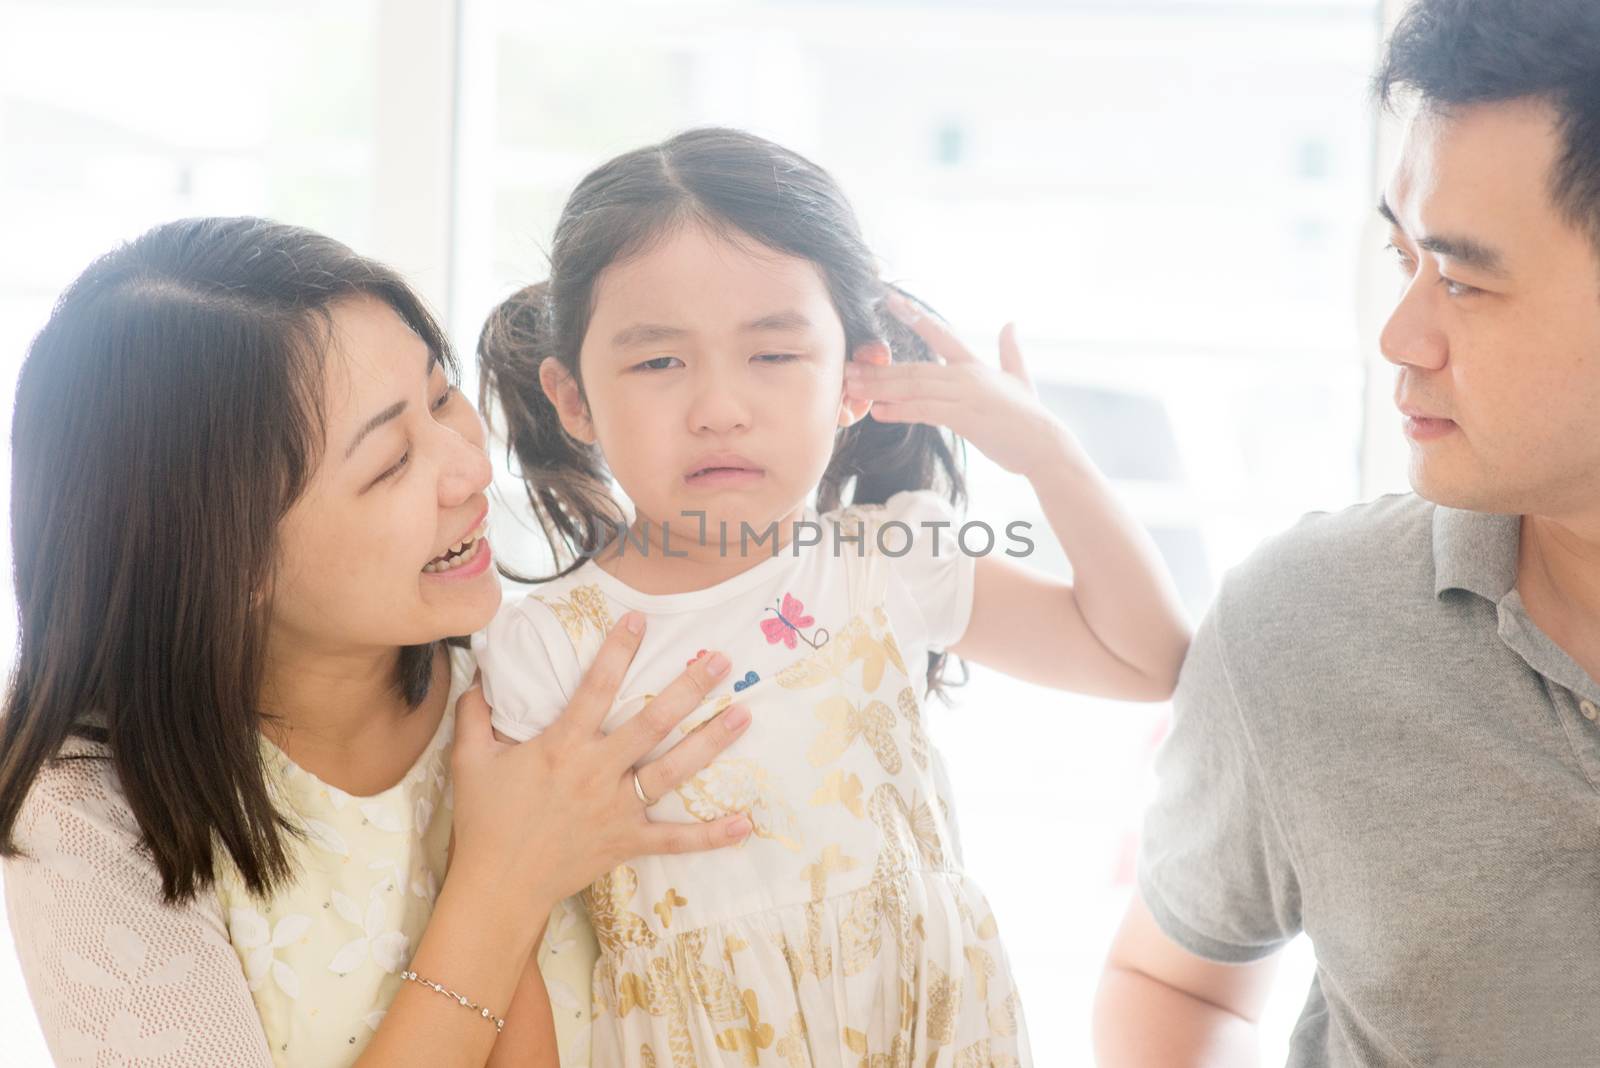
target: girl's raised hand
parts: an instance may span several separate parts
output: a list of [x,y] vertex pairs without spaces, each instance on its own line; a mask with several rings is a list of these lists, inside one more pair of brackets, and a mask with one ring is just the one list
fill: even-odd
[[1076,452],[1076,446],[1062,424],[1040,403],[1016,341],[1014,326],[1008,323],[999,336],[999,368],[979,359],[944,324],[893,290],[885,302],[892,313],[919,335],[942,363],[910,362],[884,366],[852,361],[846,367],[846,392],[852,399],[872,401],[871,416],[881,422],[922,423],[949,427],[1009,472],[1027,475],[1060,458],[1064,444]]

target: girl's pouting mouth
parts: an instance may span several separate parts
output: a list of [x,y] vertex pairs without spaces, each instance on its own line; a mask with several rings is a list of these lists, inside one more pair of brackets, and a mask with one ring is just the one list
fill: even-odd
[[699,487],[722,488],[745,486],[760,482],[765,476],[765,469],[736,453],[716,453],[703,456],[693,461],[683,478],[687,485]]

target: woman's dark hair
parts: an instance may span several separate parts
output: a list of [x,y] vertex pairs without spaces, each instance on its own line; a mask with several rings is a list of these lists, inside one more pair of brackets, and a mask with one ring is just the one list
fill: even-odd
[[1387,105],[1401,92],[1409,92],[1434,109],[1533,98],[1547,100],[1556,110],[1565,147],[1549,178],[1553,202],[1574,224],[1587,230],[1600,250],[1600,3],[1595,0],[1416,0],[1394,29],[1375,79],[1376,94]]
[[[809,261],[820,269],[843,325],[847,352],[874,340],[888,343],[896,363],[935,359],[920,338],[886,311],[883,301],[891,286],[883,281],[848,201],[832,176],[809,160],[770,141],[733,129],[701,128],[616,157],[587,175],[569,197],[555,231],[548,280],[515,293],[492,312],[479,338],[480,405],[487,418],[498,401],[510,461],[524,480],[529,500],[557,561],[558,574],[540,579],[507,574],[522,581],[543,581],[575,570],[618,529],[624,519],[599,450],[567,436],[540,385],[538,367],[546,357],[556,358],[582,389],[579,355],[593,309],[595,283],[606,267],[640,253],[675,228],[688,224]],[[962,444],[941,427],[865,420],[839,431],[832,459],[818,488],[817,508],[825,512],[845,503],[881,503],[900,490],[940,488],[956,506],[965,500]],[[945,657],[930,655],[929,688],[940,690]]]
[[[12,533],[21,643],[0,726],[0,855],[16,855],[15,823],[32,783],[71,735],[102,743],[160,875],[166,900],[181,903],[212,882],[224,853],[252,891],[262,895],[292,875],[283,835],[295,831],[272,801],[260,743],[260,694],[279,524],[314,472],[323,441],[322,370],[335,302],[365,294],[389,305],[455,371],[446,340],[422,303],[396,273],[317,233],[257,218],[179,220],[156,228],[93,263],[61,297],[19,372],[13,427]],[[429,690],[434,647],[403,648],[396,688],[414,708]]]

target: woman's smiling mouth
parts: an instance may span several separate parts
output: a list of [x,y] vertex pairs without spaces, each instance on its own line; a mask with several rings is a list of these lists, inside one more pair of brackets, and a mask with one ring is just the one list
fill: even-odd
[[488,517],[486,512],[475,528],[461,541],[452,546],[445,552],[427,563],[421,570],[427,574],[440,574],[470,570],[475,573],[483,568],[472,568],[474,564],[487,561],[488,545],[486,537]]

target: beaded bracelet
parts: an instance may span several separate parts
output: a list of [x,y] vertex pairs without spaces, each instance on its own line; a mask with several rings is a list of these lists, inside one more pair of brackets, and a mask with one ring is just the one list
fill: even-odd
[[401,971],[400,976],[403,980],[414,981],[456,1001],[462,1006],[475,1010],[485,1019],[492,1021],[498,1034],[503,1031],[504,1019],[495,1015],[487,1008],[477,1004],[466,997],[448,989],[443,986],[428,979],[420,977],[415,971]]

